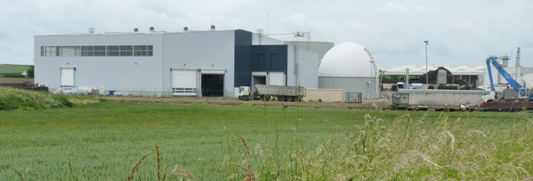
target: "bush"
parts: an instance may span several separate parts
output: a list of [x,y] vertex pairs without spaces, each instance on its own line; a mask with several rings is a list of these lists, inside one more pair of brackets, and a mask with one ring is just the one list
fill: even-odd
[[435,89],[434,86],[435,85],[430,85],[429,84],[428,89]]
[[391,90],[393,91],[397,91],[398,89],[397,85],[392,85]]
[[26,110],[41,109],[61,107],[72,107],[73,103],[69,100],[67,96],[63,95],[56,95],[45,92],[40,91],[38,92],[12,88],[0,87],[0,110],[13,110],[17,109]]
[[439,85],[438,88],[439,89],[454,90],[458,90],[458,87],[453,85]]
[[473,88],[468,85],[466,85],[462,87],[461,90],[469,90]]
[[8,78],[27,78],[23,75],[19,74],[3,74],[3,77]]

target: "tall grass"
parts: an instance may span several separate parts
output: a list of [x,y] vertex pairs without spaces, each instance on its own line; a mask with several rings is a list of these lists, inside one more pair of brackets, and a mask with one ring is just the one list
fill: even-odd
[[[514,120],[503,123],[495,123],[502,120],[486,120],[487,122],[478,119],[470,113],[457,113],[461,115],[455,118],[455,113],[444,112],[440,113],[425,112],[422,117],[413,118],[413,112],[407,112],[387,123],[379,116],[364,115],[364,124],[354,123],[352,128],[332,133],[327,136],[327,140],[311,145],[301,145],[310,143],[298,135],[296,130],[291,130],[296,133],[288,137],[285,146],[284,152],[278,162],[275,145],[256,144],[254,151],[250,154],[247,149],[236,149],[225,153],[234,156],[228,159],[238,167],[241,171],[231,173],[252,180],[435,180],[457,179],[464,180],[531,180],[533,171],[533,147],[531,143],[533,139],[533,134],[530,130],[533,126],[533,121],[530,114],[523,112],[517,114]],[[238,135],[236,141],[241,142],[247,142]],[[241,152],[240,156],[231,152]]]
[[70,101],[67,96],[61,95],[57,95],[51,94],[47,92],[42,92],[30,91],[19,89],[3,87],[0,87],[0,110],[12,110],[17,109],[26,110],[41,109],[63,107],[69,107],[73,106],[73,102]]

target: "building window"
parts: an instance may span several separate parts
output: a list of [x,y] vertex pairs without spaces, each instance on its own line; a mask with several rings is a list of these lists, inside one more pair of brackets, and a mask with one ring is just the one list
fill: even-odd
[[82,46],[81,49],[81,56],[94,56],[94,47],[92,46]]
[[119,56],[120,54],[120,46],[107,46],[107,56]]
[[42,47],[41,48],[41,55],[44,56],[58,56],[57,47],[53,46],[44,46]]
[[153,45],[122,45],[120,46],[41,46],[41,56],[101,56],[153,56]]
[[133,54],[133,50],[132,46],[120,46],[120,56],[132,56]]
[[106,56],[106,47],[104,46],[94,46],[94,56]]
[[59,52],[59,56],[79,56],[81,55],[81,51],[80,47],[72,46],[70,47],[58,47],[59,51],[57,52]]
[[134,56],[153,56],[153,46],[151,45],[138,45],[134,46]]

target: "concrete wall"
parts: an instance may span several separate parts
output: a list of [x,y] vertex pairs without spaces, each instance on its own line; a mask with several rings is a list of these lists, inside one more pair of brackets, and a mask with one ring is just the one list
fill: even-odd
[[[110,89],[121,90],[138,90],[163,91],[162,81],[163,39],[163,35],[158,33],[140,34],[101,34],[73,35],[65,35],[35,36],[34,42],[35,66],[35,83],[42,84],[50,87],[50,90],[54,90],[60,87],[60,67],[76,67],[74,85],[79,87],[98,86],[103,86],[106,90]],[[139,57],[134,56],[126,57],[73,56],[57,57],[41,57],[40,50],[40,46],[97,46],[99,45],[153,45],[153,56]]]
[[307,102],[308,101],[316,101],[320,100],[324,102],[343,102],[344,100],[344,90],[342,89],[306,89],[306,95],[303,100]]
[[287,68],[288,72],[287,73],[287,85],[295,86],[299,85],[308,88],[318,88],[318,68],[319,64],[318,55],[317,53],[308,51],[299,47],[293,45],[288,47],[288,57],[287,62],[288,60]]
[[318,84],[319,88],[324,89],[343,89],[347,92],[358,92],[362,93],[362,98],[363,100],[379,98],[379,89],[377,95],[375,92],[375,82],[376,84],[375,78],[371,77],[319,77],[319,81]]

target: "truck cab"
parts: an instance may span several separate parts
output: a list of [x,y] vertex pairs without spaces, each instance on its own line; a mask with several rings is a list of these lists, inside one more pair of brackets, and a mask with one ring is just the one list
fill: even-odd
[[241,86],[239,87],[238,98],[240,100],[249,100],[251,97],[250,91],[250,87],[248,86]]

